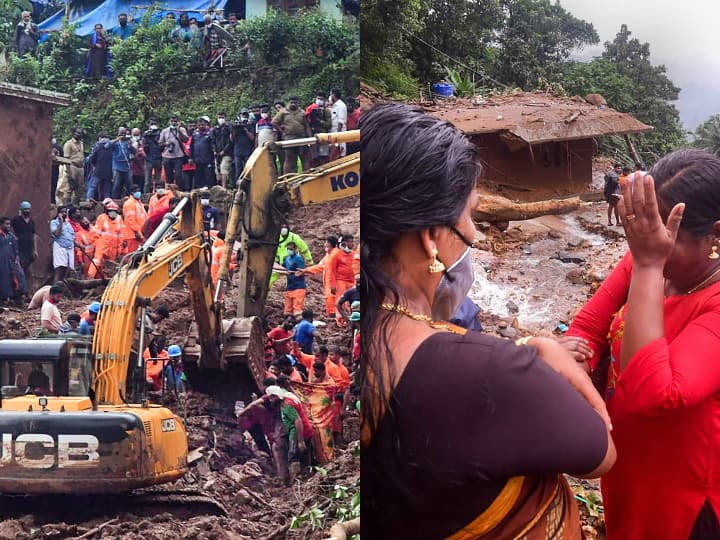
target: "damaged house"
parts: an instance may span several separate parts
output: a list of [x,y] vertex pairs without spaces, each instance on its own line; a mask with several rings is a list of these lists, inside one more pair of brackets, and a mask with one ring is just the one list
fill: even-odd
[[[587,97],[592,103],[580,97],[561,97],[537,92],[462,100],[427,109],[430,113],[447,120],[467,134],[478,147],[484,167],[484,180],[499,187],[519,192],[550,191],[564,193],[588,190],[592,181],[592,161],[597,148],[596,137],[645,133],[654,129],[629,115],[613,110],[607,106],[601,96],[595,94]],[[630,140],[626,136],[631,156]]]

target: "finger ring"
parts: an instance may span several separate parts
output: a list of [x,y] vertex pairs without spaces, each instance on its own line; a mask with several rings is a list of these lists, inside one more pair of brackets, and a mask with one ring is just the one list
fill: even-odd
[[636,215],[634,213],[632,214],[627,214],[626,216],[626,220],[627,222],[631,222],[636,219]]

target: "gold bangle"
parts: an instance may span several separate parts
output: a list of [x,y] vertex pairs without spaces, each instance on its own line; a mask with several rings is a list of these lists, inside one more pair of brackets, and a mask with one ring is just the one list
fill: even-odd
[[515,340],[515,345],[517,346],[521,346],[528,345],[530,340],[534,337],[532,336],[526,336]]

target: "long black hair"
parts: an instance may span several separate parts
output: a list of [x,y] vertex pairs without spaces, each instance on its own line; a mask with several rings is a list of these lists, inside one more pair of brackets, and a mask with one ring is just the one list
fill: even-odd
[[697,237],[702,237],[712,233],[714,223],[720,219],[720,159],[701,149],[681,149],[666,155],[655,164],[650,172],[654,179],[659,209],[666,217],[676,204],[682,202],[687,204],[679,227]]
[[389,395],[395,383],[388,375],[393,370],[383,369],[382,362],[392,363],[392,322],[396,317],[380,315],[380,306],[387,298],[398,304],[399,294],[395,284],[384,268],[393,265],[393,250],[400,235],[437,226],[454,225],[458,220],[481,172],[476,148],[462,133],[447,122],[424,113],[422,108],[386,102],[375,106],[360,116],[362,189],[361,196],[361,329],[362,333],[361,374],[361,391],[363,444],[369,443],[369,438],[378,426],[387,406]]

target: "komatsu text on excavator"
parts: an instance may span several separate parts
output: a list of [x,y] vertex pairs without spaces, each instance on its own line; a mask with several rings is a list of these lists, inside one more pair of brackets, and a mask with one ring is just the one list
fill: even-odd
[[[261,387],[264,374],[264,337],[259,317],[263,312],[281,224],[292,204],[305,205],[359,194],[359,152],[305,173],[277,178],[274,157],[279,147],[359,141],[358,130],[267,144],[254,151],[239,179],[226,229],[226,243],[217,288],[213,288],[209,270],[209,240],[203,228],[199,193],[184,194],[179,204],[137,251],[126,255],[102,297],[93,340],[81,337],[13,340],[0,340],[0,493],[46,494],[57,493],[91,494],[121,492],[176,480],[188,471],[188,444],[183,420],[168,408],[148,402],[144,367],[142,353],[149,339],[141,322],[153,299],[172,282],[184,276],[195,318],[183,348],[183,360],[191,372],[246,373],[241,382],[248,393]],[[229,279],[228,268],[234,243],[239,246],[237,285],[239,292],[236,318],[225,318],[222,296]]]

